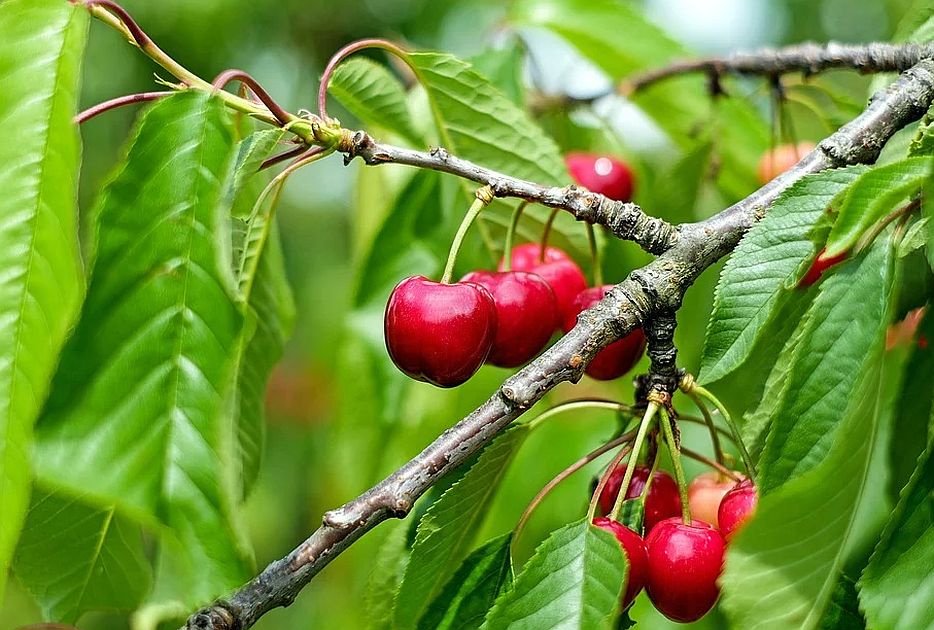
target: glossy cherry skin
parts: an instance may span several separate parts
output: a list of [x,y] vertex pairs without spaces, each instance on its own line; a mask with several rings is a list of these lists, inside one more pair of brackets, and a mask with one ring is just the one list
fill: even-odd
[[493,365],[510,368],[522,365],[539,353],[551,337],[556,327],[557,315],[554,293],[546,281],[536,274],[520,271],[499,272],[475,271],[462,278],[461,282],[469,282],[481,285],[489,291],[493,298],[497,313],[497,330],[487,362]]
[[612,533],[620,543],[627,558],[628,566],[628,572],[626,586],[621,602],[622,609],[626,609],[643,589],[648,571],[648,564],[644,541],[641,536],[624,525],[614,520],[604,517],[598,517],[593,520],[594,525]]
[[720,531],[724,538],[728,540],[753,516],[758,500],[757,489],[751,480],[747,479],[740,482],[723,497],[719,507],[718,515]]
[[[738,482],[716,471],[709,471],[700,474],[688,485],[688,493],[689,505],[692,517],[711,524],[718,528],[718,511],[723,498]],[[740,479],[744,478],[741,473],[733,471]]]
[[404,279],[393,290],[385,311],[384,326],[385,342],[390,356],[398,368],[413,379],[428,382],[440,387],[454,387],[468,380],[479,368],[489,355],[497,329],[496,308],[490,292],[480,285],[470,283],[442,284],[418,275]]
[[[631,370],[641,358],[646,348],[646,340],[643,332],[640,327],[622,338],[612,343],[598,353],[586,368],[585,373],[598,380],[613,380],[623,375]],[[576,318],[579,313],[600,301],[613,285],[606,285],[588,289],[580,293],[575,299],[572,306],[573,314],[565,318],[563,326],[564,333],[570,331],[576,323]]]
[[800,282],[800,286],[809,287],[818,281],[826,270],[838,264],[847,258],[849,252],[842,252],[836,255],[828,257],[824,256],[826,249],[822,248],[818,255]]
[[586,289],[587,281],[582,271],[566,253],[556,247],[546,247],[543,258],[539,243],[526,243],[513,248],[511,256],[511,265],[513,270],[530,272],[542,277],[551,288],[554,294],[558,316],[556,328],[564,321],[573,308],[573,303],[577,295]]
[[717,580],[722,571],[725,546],[723,536],[711,525],[695,519],[691,525],[684,524],[679,516],[661,522],[650,532],[645,541],[649,567],[646,588],[649,598],[658,610],[671,620],[679,622],[691,622],[700,619],[714,606],[719,595]]
[[802,142],[795,144],[782,144],[763,154],[758,165],[757,172],[759,182],[764,185],[791,168],[806,155],[815,149],[816,145],[810,142]]
[[[644,531],[648,533],[662,520],[681,514],[681,502],[677,485],[673,478],[666,472],[656,470],[645,502]],[[599,498],[599,506],[603,514],[608,514],[612,509],[621,488],[627,465],[620,465],[612,472]],[[626,496],[627,500],[639,497],[644,489],[650,472],[649,468],[642,466],[636,466]]]
[[611,199],[626,202],[631,201],[634,190],[634,178],[632,170],[626,163],[614,157],[598,154],[579,152],[573,152],[565,155],[565,162],[569,172],[576,183],[590,191],[601,194]]

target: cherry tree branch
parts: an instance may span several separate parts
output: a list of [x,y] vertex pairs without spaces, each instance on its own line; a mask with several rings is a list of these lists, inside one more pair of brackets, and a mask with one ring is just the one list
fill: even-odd
[[[191,615],[187,628],[205,630],[246,630],[270,609],[289,605],[305,585],[332,560],[372,528],[388,518],[402,518],[412,509],[413,503],[441,477],[464,462],[559,383],[579,380],[587,363],[605,346],[656,317],[669,318],[678,310],[684,294],[702,271],[733,250],[747,229],[760,219],[783,190],[806,175],[842,165],[874,162],[886,141],[898,130],[921,117],[934,100],[934,61],[924,59],[901,75],[891,86],[875,95],[864,112],[824,141],[790,170],[741,201],[704,221],[677,227],[677,237],[653,262],[633,272],[594,307],[580,314],[577,326],[537,359],[506,380],[487,401],[428,445],[421,453],[362,495],[325,515],[321,527],[287,556],[272,563],[259,575],[228,597]],[[500,175],[438,151],[426,154],[380,145],[356,135],[354,142],[341,148],[348,158],[358,155],[371,164],[395,162],[452,173],[496,188]],[[516,190],[524,199],[532,196],[528,193],[568,189],[548,189],[523,182]],[[667,327],[658,334],[663,342],[668,336]]]

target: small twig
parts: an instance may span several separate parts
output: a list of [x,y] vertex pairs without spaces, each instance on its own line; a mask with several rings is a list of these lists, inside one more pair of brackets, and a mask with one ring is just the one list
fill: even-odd
[[219,91],[223,89],[229,82],[237,81],[249,87],[257,97],[281,125],[288,125],[295,117],[290,114],[276,102],[266,90],[251,76],[242,70],[236,69],[228,69],[219,74],[212,82],[212,87]]
[[150,102],[175,93],[174,91],[153,91],[122,96],[100,103],[85,110],[76,115],[74,120],[76,124],[82,124],[95,117],[108,111],[127,105],[145,102]]

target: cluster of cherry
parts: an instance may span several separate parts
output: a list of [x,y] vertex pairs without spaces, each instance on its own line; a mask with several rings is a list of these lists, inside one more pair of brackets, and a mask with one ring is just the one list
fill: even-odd
[[[622,546],[629,565],[627,586],[622,598],[623,609],[627,608],[644,587],[655,608],[669,618],[680,623],[699,620],[713,607],[719,595],[717,581],[722,570],[726,544],[740,527],[752,516],[757,502],[756,489],[752,481],[735,472],[739,482],[718,472],[703,473],[692,481],[687,491],[691,518],[689,523],[682,521],[682,506],[677,483],[667,472],[656,471],[649,482],[650,470],[643,466],[636,466],[625,499],[638,499],[645,491],[643,524],[645,537],[619,522],[606,517],[594,518],[594,525],[613,533]],[[617,499],[627,467],[622,464],[612,472],[598,498],[602,514],[610,514]]]
[[[397,367],[410,377],[442,387],[454,387],[468,380],[484,362],[501,367],[518,367],[540,353],[557,329],[568,332],[575,325],[577,315],[602,299],[611,285],[588,288],[585,276],[574,260],[559,248],[528,242],[511,249],[508,268],[502,260],[497,271],[475,270],[455,283],[436,282],[422,276],[407,277],[393,289],[385,312],[384,331],[388,352]],[[618,201],[630,201],[633,190],[633,173],[625,163],[613,157],[573,152],[566,157],[567,168],[580,186]],[[587,374],[599,380],[612,380],[628,372],[640,359],[645,349],[645,336],[640,328],[601,351],[587,367]]]

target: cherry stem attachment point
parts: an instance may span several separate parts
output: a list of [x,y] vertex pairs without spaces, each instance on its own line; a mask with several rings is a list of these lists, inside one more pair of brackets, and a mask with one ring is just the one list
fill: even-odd
[[[515,527],[511,545],[514,549],[522,531],[534,511],[549,493],[563,481],[588,464],[604,454],[615,448],[631,441],[635,435],[635,431],[631,431],[612,440],[592,451],[558,474],[539,491],[526,508]],[[625,455],[625,447],[621,452]]]
[[515,209],[512,214],[511,221],[506,233],[503,258],[503,271],[510,271],[512,267],[511,262],[511,257],[515,234],[520,219],[525,209],[529,203],[528,201],[522,201]]
[[174,93],[174,91],[154,91],[127,95],[119,97],[100,103],[85,110],[76,115],[74,119],[76,124],[82,124],[95,117],[108,111],[124,106],[138,103],[154,101]]
[[485,186],[478,189],[475,194],[476,198],[465,215],[453,239],[444,271],[441,279],[441,283],[446,284],[450,284],[453,275],[454,267],[458,253],[468,230],[483,208],[487,206],[494,198],[494,193],[491,187]]
[[[647,434],[648,430],[660,408],[657,403],[650,401],[647,406],[639,427],[636,438],[635,438],[621,486],[612,509],[608,517],[616,521],[621,510],[627,494],[636,466],[641,448]],[[611,468],[605,476],[608,480],[610,474],[613,473]]]
[[403,48],[387,40],[378,38],[369,38],[353,42],[338,50],[329,60],[322,74],[317,96],[319,115],[323,120],[328,120],[326,107],[327,103],[327,90],[332,76],[339,63],[355,52],[365,49],[375,48],[384,50],[392,54],[404,62],[408,67],[413,69],[407,53]]
[[749,453],[743,441],[738,427],[723,404],[713,394],[703,387],[696,384],[691,377],[689,384],[687,378],[684,378],[681,385],[683,391],[694,391],[698,395],[708,401],[715,406],[722,416],[733,434],[734,440],[740,452],[747,474],[755,483],[755,478],[757,474],[755,466]]
[[663,408],[659,419],[666,444],[669,450],[680,495],[682,512],[682,520],[686,525],[690,525],[692,521],[687,490],[687,484],[681,462],[680,449],[674,438],[672,427],[672,419],[669,415],[666,409]]

